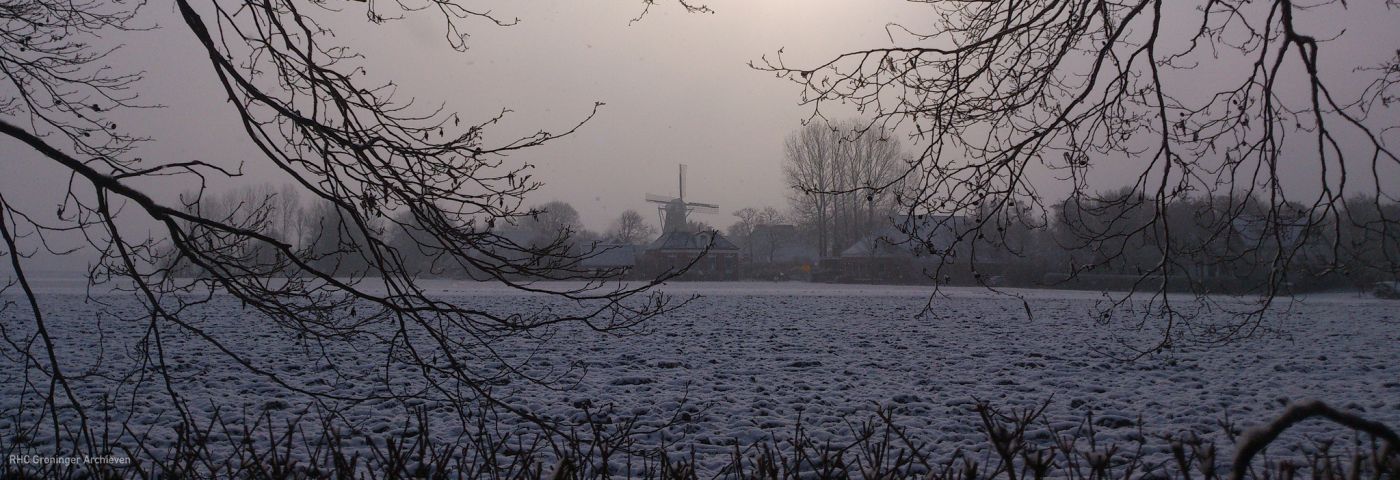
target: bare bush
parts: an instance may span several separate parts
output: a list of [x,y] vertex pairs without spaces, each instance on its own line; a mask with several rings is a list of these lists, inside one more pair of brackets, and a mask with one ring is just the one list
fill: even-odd
[[[560,442],[502,429],[495,420],[500,413],[484,408],[464,416],[479,426],[468,434],[445,440],[433,430],[426,410],[416,409],[398,428],[380,433],[356,431],[320,409],[304,410],[295,421],[279,423],[266,413],[247,418],[216,416],[181,433],[175,446],[162,457],[118,468],[96,467],[103,479],[166,476],[202,478],[452,478],[588,479],[615,478],[697,479],[702,478],[765,479],[927,478],[952,480],[1076,478],[1097,479],[1167,478],[1191,479],[1314,478],[1325,480],[1390,479],[1400,477],[1400,443],[1392,429],[1314,401],[1294,404],[1271,424],[1243,432],[1229,421],[1221,421],[1222,437],[1236,443],[1232,456],[1228,447],[1194,433],[1158,436],[1137,435],[1120,442],[1103,441],[1092,413],[1072,427],[1052,427],[1045,417],[1050,402],[1029,409],[1001,409],[979,402],[967,415],[974,417],[978,439],[970,448],[947,451],[928,439],[909,437],[893,408],[883,408],[847,419],[852,441],[837,443],[816,441],[800,421],[787,430],[769,429],[767,439],[745,444],[731,439],[732,450],[720,458],[718,471],[705,468],[713,461],[680,441],[644,448],[603,441],[580,441],[592,437],[627,438],[641,430],[637,420],[602,407],[580,406],[579,414],[588,418],[581,434]],[[1345,431],[1334,437],[1287,440],[1293,449],[1255,463],[1288,427],[1316,416],[1352,430],[1354,441],[1343,442]],[[0,470],[8,478],[65,478],[78,476],[85,471],[71,464],[32,465],[5,463]],[[0,449],[13,455],[25,455],[30,449],[11,442]]]

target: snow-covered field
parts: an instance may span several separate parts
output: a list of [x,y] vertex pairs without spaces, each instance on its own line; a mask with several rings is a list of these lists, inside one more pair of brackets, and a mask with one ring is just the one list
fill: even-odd
[[[679,424],[643,441],[680,440],[720,463],[734,441],[745,443],[789,432],[799,416],[813,439],[849,440],[851,420],[866,418],[878,404],[891,407],[910,434],[948,452],[977,443],[976,416],[969,409],[978,398],[1003,407],[1036,406],[1051,396],[1050,423],[1072,427],[1092,411],[1105,439],[1132,439],[1142,430],[1147,434],[1192,431],[1214,437],[1224,415],[1243,427],[1272,418],[1286,401],[1315,398],[1397,427],[1400,420],[1400,303],[1339,294],[1314,295],[1268,317],[1283,333],[1265,333],[1238,345],[1211,348],[1192,346],[1126,363],[1104,357],[1116,347],[1109,330],[1093,321],[1098,292],[1026,291],[1034,317],[1028,320],[1018,300],[973,288],[950,288],[933,301],[932,316],[917,316],[929,299],[927,287],[849,286],[791,283],[682,283],[667,288],[670,293],[702,296],[685,308],[647,324],[643,332],[622,336],[601,334],[577,326],[565,327],[546,341],[516,340],[497,344],[503,357],[534,377],[564,376],[551,388],[521,380],[498,382],[495,392],[537,412],[565,418],[578,414],[577,405],[615,405],[618,412],[660,422],[678,414]],[[116,399],[113,413],[130,414],[134,425],[154,427],[151,438],[169,438],[160,426],[174,417],[162,383],[154,378],[118,378],[109,373],[129,371],[146,322],[134,305],[124,316],[118,299],[105,317],[78,292],[53,288],[41,296],[60,354],[86,399]],[[372,341],[331,352],[340,364],[338,372],[294,338],[244,314],[237,303],[225,299],[189,312],[201,328],[249,356],[256,364],[310,390],[369,395],[384,387],[381,378],[412,379],[412,371],[386,370]],[[180,390],[198,415],[270,408],[292,415],[305,403],[299,396],[232,364],[194,336],[170,335],[162,339]],[[443,281],[430,283],[430,290],[468,304],[495,309],[527,309],[537,306],[541,298],[494,287]],[[0,363],[0,432],[11,432],[20,405],[25,369],[12,354]],[[380,433],[400,428],[404,408],[387,400],[355,405],[346,417],[360,431]],[[9,335],[30,331],[32,319],[13,305],[2,313]],[[445,416],[434,431],[448,437],[462,430]],[[1117,332],[1144,341],[1156,332]],[[1306,425],[1303,434],[1325,428],[1319,423]]]

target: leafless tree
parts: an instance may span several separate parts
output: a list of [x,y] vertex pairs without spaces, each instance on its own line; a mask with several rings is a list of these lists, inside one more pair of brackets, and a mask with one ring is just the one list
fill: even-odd
[[625,244],[633,245],[645,243],[651,239],[656,233],[656,228],[646,222],[644,217],[635,210],[628,209],[623,212],[613,223],[609,228],[607,236],[610,241]]
[[762,226],[780,224],[786,220],[785,214],[771,206],[760,208],[746,207],[732,213],[736,220],[726,231],[728,237],[742,247],[748,247],[747,240],[756,228]]
[[761,208],[746,207],[732,213],[737,219],[727,230],[728,237],[745,251],[750,261],[772,263],[776,252],[782,245],[791,245],[800,241],[795,233],[795,229],[791,226],[780,235],[772,227],[788,222],[788,217],[776,208],[769,206]]
[[530,217],[522,222],[528,228],[537,232],[543,236],[550,237],[582,231],[583,227],[578,211],[571,205],[562,201],[552,201],[532,208]]
[[889,224],[898,182],[906,166],[900,157],[901,149],[899,140],[883,135],[883,131],[871,131],[854,122],[844,122],[833,126],[812,123],[790,136],[785,143],[784,175],[794,192],[792,199],[794,211],[814,224],[819,248],[823,255],[834,255],[878,227]]
[[822,128],[817,125],[810,125],[789,136],[785,143],[784,175],[794,192],[790,200],[795,214],[813,224],[820,256],[828,253],[831,197],[819,193],[834,190],[834,160],[839,139],[834,130]]
[[[576,208],[566,202],[556,200],[529,208],[525,217],[511,220],[508,225],[498,231],[503,237],[535,249],[549,248],[554,252],[532,260],[537,263],[544,263],[567,272],[576,268],[577,257],[587,257],[597,252],[598,235],[585,229]],[[523,273],[528,276],[534,273]],[[502,251],[508,255],[512,253]]]
[[[1396,152],[1386,141],[1395,131],[1396,45],[1376,44],[1370,64],[1336,65],[1366,55],[1340,55],[1332,42],[1347,29],[1334,21],[1356,8],[1373,17],[1395,15],[1396,3],[1358,5],[1341,2],[1209,0],[1184,4],[1162,0],[994,0],[929,2],[927,22],[891,25],[887,30],[895,46],[853,51],[810,65],[790,65],[780,52],[754,64],[797,83],[816,120],[838,105],[852,106],[867,117],[867,130],[901,129],[924,148],[902,175],[908,186],[898,202],[906,212],[970,213],[982,209],[974,230],[960,236],[961,241],[996,235],[1024,217],[1047,219],[1055,202],[1040,195],[1046,181],[1061,181],[1073,191],[1066,204],[1112,210],[1106,223],[1069,225],[1078,242],[1100,252],[1105,258],[1073,265],[1072,276],[1088,271],[1109,258],[1141,255],[1142,278],[1182,278],[1195,285],[1189,252],[1166,216],[1171,202],[1191,197],[1225,199],[1202,232],[1221,238],[1236,235],[1236,223],[1257,201],[1263,207],[1248,220],[1263,225],[1248,240],[1267,274],[1258,282],[1259,299],[1222,322],[1219,315],[1193,316],[1166,295],[1166,282],[1146,290],[1150,295],[1123,295],[1103,311],[1105,322],[1125,316],[1108,315],[1127,302],[1138,302],[1134,323],[1152,325],[1165,333],[1154,344],[1129,346],[1141,352],[1157,351],[1179,341],[1225,342],[1267,328],[1264,314],[1300,275],[1292,258],[1346,223],[1357,223],[1347,195],[1364,192],[1376,204],[1368,211],[1383,212],[1400,196]],[[1139,173],[1129,189],[1102,196],[1091,180],[1109,165]],[[1400,218],[1381,213],[1365,223],[1382,238],[1399,229]],[[1380,270],[1396,275],[1396,257],[1386,256]],[[1325,271],[1350,275],[1335,259]],[[1305,241],[1289,240],[1289,231],[1297,231]],[[1327,249],[1345,254],[1335,241]],[[1220,309],[1226,304],[1198,297]]]
[[687,219],[685,230],[687,232],[697,233],[706,232],[718,232],[717,228],[702,220],[691,219]]
[[[100,36],[143,29],[136,21],[142,2],[33,0],[0,5],[0,72],[7,87],[0,91],[0,133],[71,175],[54,219],[35,215],[0,195],[0,229],[16,281],[9,285],[23,291],[32,323],[27,330],[6,330],[8,354],[30,359],[24,398],[37,398],[47,418],[27,417],[14,424],[15,432],[34,433],[49,427],[55,453],[107,455],[113,447],[90,399],[69,382],[152,377],[164,383],[177,432],[192,432],[201,418],[181,389],[160,340],[176,334],[196,339],[204,354],[220,356],[262,381],[310,399],[332,415],[336,405],[370,400],[360,394],[304,387],[218,335],[200,328],[188,312],[222,295],[243,303],[249,328],[279,332],[308,345],[347,343],[366,336],[380,339],[382,357],[356,360],[406,366],[420,387],[366,395],[408,406],[422,401],[445,402],[464,412],[481,405],[525,420],[546,433],[585,442],[609,440],[575,433],[567,423],[546,419],[496,397],[489,385],[501,372],[483,366],[498,361],[508,372],[519,366],[490,349],[494,339],[518,334],[545,335],[558,324],[580,323],[594,329],[621,332],[676,305],[674,300],[650,289],[659,281],[613,284],[613,272],[578,267],[592,252],[575,250],[567,231],[544,243],[520,243],[497,233],[502,225],[548,213],[522,207],[526,197],[541,185],[530,177],[531,165],[507,161],[504,155],[575,133],[593,114],[558,129],[500,141],[489,134],[490,126],[506,120],[506,111],[482,116],[425,108],[395,97],[393,85],[366,84],[363,57],[339,43],[319,13],[348,5],[278,0],[213,1],[175,0],[169,8],[179,16],[173,25],[205,53],[208,69],[259,156],[248,160],[277,171],[296,185],[312,219],[303,238],[278,226],[291,198],[273,192],[206,201],[204,187],[240,173],[196,158],[135,158],[130,152],[143,139],[123,132],[109,113],[140,114],[141,67],[112,64]],[[88,273],[93,286],[126,293],[140,305],[149,348],[139,350],[141,372],[73,372],[47,325],[49,317],[29,280],[27,258],[38,249],[64,254],[50,242],[64,235],[81,237],[98,257]],[[406,249],[522,291],[544,293],[579,307],[521,312],[484,310],[425,290],[405,261]],[[441,0],[364,4],[372,24],[413,16],[436,16],[451,46],[463,51],[472,25],[505,26],[516,22],[467,5]],[[192,194],[166,200],[143,189],[154,182],[190,185]],[[539,279],[578,280],[566,288],[541,285]],[[112,314],[133,321],[130,309]],[[136,435],[130,424],[117,435]]]

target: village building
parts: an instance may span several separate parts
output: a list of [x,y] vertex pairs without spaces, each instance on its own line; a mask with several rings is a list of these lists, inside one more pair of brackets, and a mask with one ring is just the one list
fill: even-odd
[[816,247],[804,242],[795,225],[788,224],[757,225],[749,235],[745,254],[752,264],[769,265],[815,264],[820,255]]
[[1316,275],[1329,268],[1333,261],[1331,248],[1321,235],[1307,233],[1308,228],[1319,229],[1318,225],[1310,227],[1306,218],[1269,218],[1263,215],[1243,214],[1231,219],[1228,234],[1222,240],[1208,244],[1203,248],[1204,255],[1198,255],[1192,265],[1193,282],[1204,284],[1216,291],[1226,291],[1237,285],[1262,281],[1273,273],[1270,267],[1260,267],[1275,259],[1286,259],[1294,271],[1305,272]]
[[643,250],[643,246],[617,243],[604,243],[596,245],[595,249],[580,260],[580,266],[585,269],[596,272],[619,272],[625,274],[629,273],[635,269],[639,258]]
[[745,278],[771,280],[809,280],[820,256],[818,249],[804,238],[794,225],[786,224],[756,225],[748,236],[743,246],[742,258],[745,263],[741,275]]
[[677,271],[690,266],[683,278],[692,279],[732,279],[738,274],[740,248],[717,231],[702,231],[696,232],[680,230],[661,233],[660,237],[647,246],[642,256],[641,262],[649,274],[655,274],[667,271]]
[[839,256],[823,258],[813,280],[836,282],[883,283],[923,283],[974,282],[978,273],[973,270],[966,251],[975,237],[970,233],[974,226],[964,215],[923,214],[892,217],[890,223],[865,236],[840,252]]

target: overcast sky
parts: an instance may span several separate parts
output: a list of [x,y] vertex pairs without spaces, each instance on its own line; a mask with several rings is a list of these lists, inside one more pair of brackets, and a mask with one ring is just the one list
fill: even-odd
[[[688,164],[688,198],[721,204],[721,212],[697,218],[722,227],[732,222],[731,211],[747,206],[785,206],[786,199],[780,168],[783,140],[810,112],[798,106],[796,86],[749,68],[747,63],[785,47],[787,59],[816,60],[845,49],[889,44],[883,28],[890,20],[919,13],[925,9],[900,1],[820,2],[793,0],[708,2],[716,15],[691,14],[662,1],[640,22],[629,24],[643,9],[639,0],[581,2],[496,2],[494,13],[504,19],[520,18],[518,25],[503,28],[471,21],[470,51],[457,53],[448,46],[438,19],[426,14],[374,27],[365,22],[361,4],[351,2],[344,13],[327,21],[337,29],[337,39],[364,52],[371,78],[400,83],[400,100],[412,96],[427,107],[442,102],[468,119],[486,119],[507,107],[515,112],[487,138],[505,142],[511,135],[564,130],[586,116],[595,101],[608,104],[578,135],[512,156],[512,160],[537,164],[537,178],[548,184],[530,203],[564,199],[577,207],[589,228],[601,230],[624,209],[638,209],[655,223],[654,205],[643,201],[645,193],[675,195],[677,164]],[[125,45],[113,64],[146,70],[142,100],[167,108],[139,112],[123,127],[154,138],[140,152],[147,158],[196,158],[228,164],[255,157],[238,124],[233,110],[224,105],[206,59],[181,27],[122,36]],[[5,175],[0,182],[7,191],[27,191],[42,198],[61,182],[41,159],[6,140],[0,152],[27,159],[24,177]],[[247,181],[283,182],[266,164],[255,159],[246,164]],[[172,7],[157,2],[144,12],[148,20],[175,26]]]
[[[494,2],[494,13],[505,19],[519,17],[520,24],[502,29],[482,22],[470,23],[469,52],[451,51],[439,21],[428,14],[380,26],[365,23],[361,3],[347,2],[344,14],[322,14],[337,30],[337,39],[364,52],[371,77],[400,83],[400,98],[411,96],[428,105],[442,102],[468,119],[486,119],[505,107],[515,111],[491,139],[539,130],[563,130],[585,116],[595,101],[608,104],[578,135],[511,157],[539,165],[537,178],[548,184],[530,203],[564,200],[576,205],[589,229],[601,230],[624,209],[638,209],[655,223],[655,208],[642,200],[646,193],[674,195],[677,164],[689,164],[688,198],[721,204],[721,212],[697,218],[722,227],[732,222],[731,211],[748,206],[785,206],[786,186],[781,178],[782,142],[811,112],[799,104],[796,85],[748,68],[747,63],[783,48],[789,64],[809,64],[848,50],[891,45],[884,27],[896,21],[915,27],[931,25],[927,5],[899,0],[708,0],[716,14],[688,14],[673,4],[660,1],[643,21],[628,25],[643,7],[638,0]],[[193,158],[230,164],[247,158],[248,182],[282,182],[263,161],[256,160],[236,121],[235,112],[222,102],[206,60],[183,27],[113,37],[126,45],[114,60],[114,68],[144,69],[143,100],[168,106],[123,117],[125,129],[155,139],[142,147],[141,156],[172,161]],[[1347,13],[1312,19],[1325,31],[1348,30],[1336,52],[1343,64],[1384,60],[1400,42],[1400,35],[1378,2],[1364,2]],[[9,196],[55,205],[63,178],[37,156],[8,139],[0,142],[7,164],[0,186]],[[171,6],[157,1],[144,12],[148,23],[176,24]],[[166,186],[184,191],[193,185]],[[1393,110],[1386,122],[1397,124]]]

